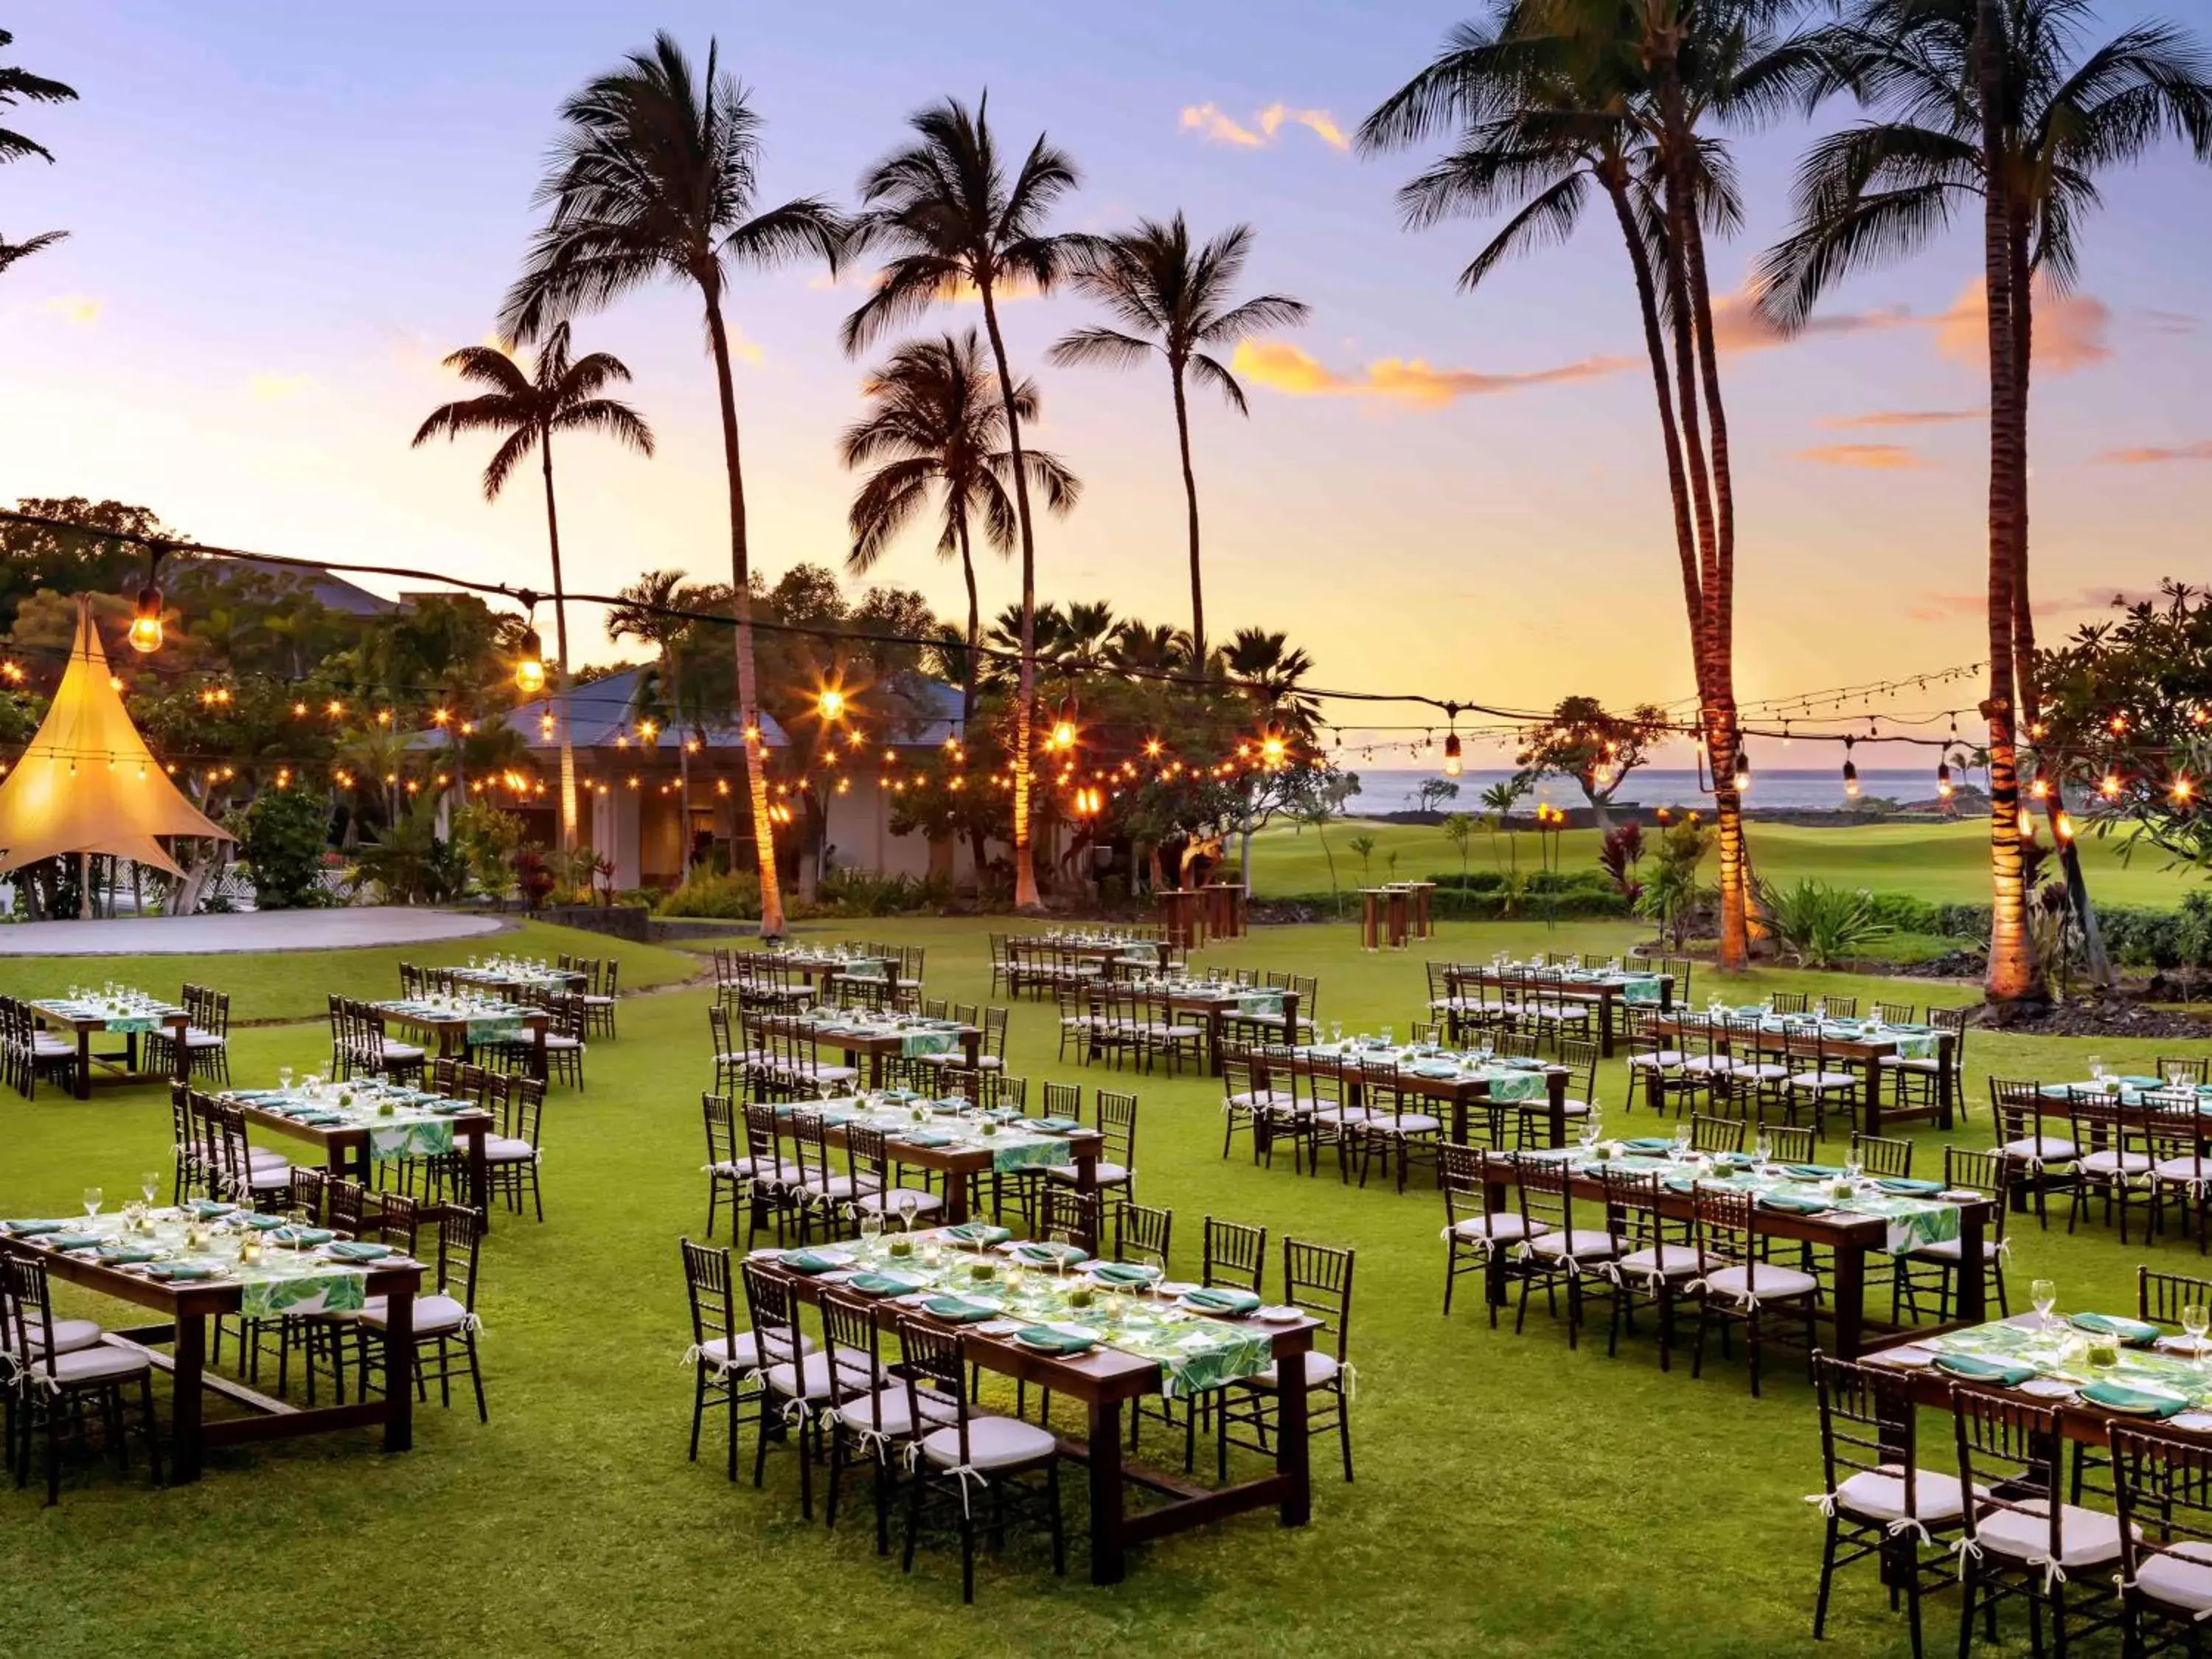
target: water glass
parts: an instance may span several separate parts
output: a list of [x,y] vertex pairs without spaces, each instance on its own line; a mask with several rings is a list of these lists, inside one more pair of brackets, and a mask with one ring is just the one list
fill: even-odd
[[2184,1331],[2191,1340],[2193,1362],[2200,1370],[2205,1364],[2205,1338],[2209,1328],[2212,1328],[2212,1310],[2201,1302],[2184,1304],[2179,1312]]
[[289,1066],[282,1066],[277,1070],[277,1080],[280,1090],[289,1091],[294,1078],[294,1068]]
[[147,1204],[150,1206],[155,1200],[159,1189],[162,1174],[157,1170],[142,1171],[139,1180],[141,1190]]
[[1686,1121],[1677,1123],[1673,1133],[1674,1154],[1678,1159],[1686,1158],[1691,1152],[1692,1138],[1692,1126]]
[[2186,1091],[2193,1089],[2195,1082],[2195,1068],[2186,1064],[2170,1064],[2166,1068],[2166,1079],[2171,1088],[2177,1091]]
[[95,1218],[103,1203],[104,1196],[103,1190],[97,1187],[89,1187],[82,1190],[82,1200],[88,1219]]
[[2031,1285],[2031,1301],[2044,1329],[2047,1331],[2052,1327],[2052,1310],[2057,1300],[2057,1291],[2054,1281],[2045,1279],[2037,1279]]

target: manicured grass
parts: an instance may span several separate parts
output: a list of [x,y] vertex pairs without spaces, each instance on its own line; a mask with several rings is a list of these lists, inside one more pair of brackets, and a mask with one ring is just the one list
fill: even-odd
[[[1355,1486],[1334,1478],[1332,1446],[1318,1449],[1314,1524],[1291,1533],[1257,1516],[1137,1550],[1125,1586],[1094,1590],[1076,1571],[1056,1582],[1039,1542],[985,1562],[975,1609],[960,1606],[957,1557],[927,1542],[910,1578],[874,1556],[866,1526],[802,1524],[791,1456],[772,1455],[766,1491],[726,1485],[713,1455],[684,1460],[690,1389],[677,1237],[703,1224],[698,1091],[708,1080],[705,991],[690,988],[624,1002],[619,1042],[592,1045],[587,1092],[556,1089],[546,1123],[547,1224],[501,1220],[487,1248],[482,1295],[491,1425],[463,1408],[422,1412],[414,1453],[387,1461],[363,1435],[218,1454],[198,1486],[159,1492],[104,1468],[75,1474],[58,1509],[0,1490],[0,1650],[52,1659],[216,1650],[245,1659],[371,1653],[683,1656],[744,1650],[824,1654],[1759,1655],[1810,1650],[1807,1635],[1818,1557],[1817,1434],[1808,1389],[1783,1365],[1753,1402],[1738,1361],[1662,1375],[1648,1334],[1607,1359],[1601,1339],[1571,1353],[1563,1328],[1533,1310],[1527,1334],[1491,1330],[1471,1297],[1442,1319],[1441,1201],[1429,1187],[1395,1195],[1221,1159],[1218,1083],[1060,1066],[1049,1003],[1015,1006],[1009,1060],[1017,1074],[1136,1088],[1143,1103],[1137,1161],[1142,1199],[1174,1208],[1178,1266],[1192,1270],[1206,1212],[1268,1225],[1278,1274],[1284,1234],[1357,1247]],[[0,1094],[0,1214],[70,1213],[88,1182],[118,1198],[169,1156],[166,1101],[152,1088],[78,1104],[47,1089],[34,1104]],[[1421,954],[1364,956],[1350,927],[1266,929],[1200,960],[1318,973],[1324,1018],[1403,1030],[1425,1000]],[[2093,1223],[2076,1235],[2018,1231],[2008,1278],[2055,1277],[2069,1308],[2131,1309],[2133,1264],[2144,1255]],[[2146,1063],[2157,1046],[1974,1034],[1968,1040],[1970,1145],[1987,1142],[1987,1074],[2081,1075],[2087,1054]],[[987,994],[986,921],[864,921],[820,932],[927,945],[929,994],[977,1002]],[[1826,1655],[1903,1652],[1904,1632],[1863,1569],[1840,1584]],[[1447,927],[1437,956],[1536,947],[1613,949],[1639,930],[1586,926]],[[242,1083],[328,1059],[316,1024],[242,1033],[234,1072]],[[1771,971],[1748,985],[1893,994],[1906,983]],[[1620,1111],[1623,1067],[1613,1066],[1599,1091],[1618,1127],[1651,1122]],[[329,988],[298,957],[273,964],[310,1001]],[[2169,1242],[2150,1254],[2163,1267],[2194,1272],[2198,1253]],[[1954,1601],[1932,1602],[1931,1641],[1951,1640]],[[1971,1001],[1971,987],[1911,984],[1917,998]],[[1920,1170],[1940,1172],[1940,1134],[1919,1133]],[[1931,1419],[1922,1455],[1942,1468],[1949,1438]]]
[[617,960],[623,988],[642,988],[683,981],[700,971],[700,964],[689,954],[574,928],[525,921],[497,933],[471,939],[394,947],[191,956],[51,957],[0,957],[0,993],[28,999],[58,994],[73,983],[118,981],[172,996],[182,982],[204,983],[231,995],[234,1022],[259,1023],[320,1018],[331,992],[368,1000],[397,995],[398,963],[448,967],[465,963],[471,956],[512,955],[551,961],[562,953]]
[[[1753,823],[1749,832],[1755,866],[1761,879],[1787,884],[1804,877],[1839,886],[1905,894],[1932,901],[1986,904],[1989,898],[1987,823],[1875,824],[1836,828]],[[1414,878],[1459,869],[1457,852],[1439,827],[1355,821],[1332,825],[1327,832],[1339,883],[1349,892],[1367,879]],[[2113,841],[2090,836],[2081,843],[2093,897],[2105,903],[2172,908],[2199,879],[2190,872],[2166,870],[2163,856],[2150,849],[2124,864]],[[1330,892],[1328,861],[1314,830],[1278,825],[1255,837],[1254,888],[1261,896]],[[1576,830],[1556,836],[1555,867],[1568,871],[1594,868],[1600,836],[1593,830]],[[1470,848],[1470,869],[1495,869],[1490,837],[1479,831]],[[1516,836],[1522,871],[1540,868],[1538,838],[1533,831]],[[1362,834],[1373,836],[1377,846],[1365,870],[1346,843]],[[1394,850],[1399,856],[1394,878],[1387,860]],[[1496,857],[1507,856],[1501,836]]]

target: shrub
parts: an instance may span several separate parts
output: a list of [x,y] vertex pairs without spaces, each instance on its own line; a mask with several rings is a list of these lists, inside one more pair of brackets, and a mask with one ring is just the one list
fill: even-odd
[[860,916],[885,916],[942,909],[951,901],[951,883],[919,878],[903,874],[882,874],[842,866],[832,871],[819,884],[814,902],[819,913]]
[[241,852],[252,869],[258,908],[269,909],[314,907],[332,902],[321,879],[328,835],[329,811],[326,801],[303,790],[262,790],[244,815]]
[[[504,892],[508,884],[511,862],[514,860],[522,838],[522,821],[514,814],[482,801],[466,801],[454,810],[450,817],[451,838],[477,887],[495,896]],[[557,855],[547,851],[541,859],[541,867],[550,868]]]
[[1893,929],[1876,918],[1871,895],[1862,890],[1842,889],[1802,878],[1787,890],[1761,884],[1761,897],[1776,937],[1805,968],[1826,968],[1890,933]]
[[755,920],[761,915],[761,897],[758,877],[749,872],[736,874],[696,874],[676,889],[658,897],[653,907],[657,914],[666,916],[723,920]]

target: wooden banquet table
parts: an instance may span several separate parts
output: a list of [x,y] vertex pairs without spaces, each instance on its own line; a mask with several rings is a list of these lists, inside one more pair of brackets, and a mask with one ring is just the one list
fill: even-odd
[[[1408,1069],[1401,1069],[1394,1079],[1401,1091],[1449,1106],[1446,1131],[1453,1144],[1468,1145],[1470,1107],[1491,1107],[1490,1079],[1482,1076],[1461,1076],[1443,1079],[1422,1077]],[[1530,1117],[1540,1118],[1546,1125],[1546,1146],[1557,1147],[1567,1145],[1566,1091],[1571,1075],[1564,1066],[1542,1066],[1547,1097],[1543,1102],[1498,1102],[1500,1110],[1516,1110]],[[1347,1104],[1364,1104],[1363,1072],[1358,1065],[1342,1057],[1294,1048],[1288,1064],[1293,1074],[1337,1079],[1343,1087]],[[1279,1056],[1255,1059],[1255,1080],[1264,1078],[1268,1067],[1284,1063]]]
[[[1796,1029],[1764,1028],[1756,1035],[1759,1048],[1802,1056],[1820,1055],[1858,1064],[1864,1076],[1856,1104],[1859,1127],[1870,1136],[1884,1133],[1884,1125],[1934,1115],[1943,1130],[1953,1127],[1958,1036],[1948,1031],[1909,1033],[1893,1030],[1882,1036],[1841,1036],[1832,1025],[1817,1033],[1808,1025]],[[1938,1064],[1935,1105],[1885,1109],[1881,1100],[1882,1057],[1896,1054],[1906,1040],[1932,1035]],[[1662,1037],[1705,1038],[1710,1028],[1707,1016],[1687,1011],[1668,1011],[1645,1023],[1645,1033]],[[1655,1111],[1662,1109],[1662,1077],[1656,1066],[1645,1070],[1647,1095]],[[1715,1045],[1725,1053],[1729,1048],[1724,1029]]]
[[[1289,1045],[1298,1042],[1300,996],[1296,991],[1272,988],[1188,986],[1178,988],[1151,989],[1138,988],[1134,994],[1162,998],[1173,1012],[1195,1016],[1203,1021],[1210,1075],[1220,1075],[1225,1041],[1224,1025],[1231,1018],[1247,1018],[1267,1025],[1279,1020],[1281,1041]],[[1246,1015],[1240,1011],[1243,1000],[1253,996],[1279,999],[1281,1012]],[[1100,985],[1087,991],[1088,1005],[1095,1018],[1098,1015],[1112,988]],[[1101,1050],[1094,1036],[1090,1058],[1099,1058]]]
[[1411,894],[1404,888],[1382,887],[1362,889],[1361,942],[1363,950],[1373,951],[1386,948],[1395,950],[1406,948],[1408,936]]
[[[849,1028],[798,1014],[763,1014],[758,1017],[758,1028],[766,1033],[785,1033],[811,1043],[817,1053],[825,1047],[842,1054],[845,1062],[857,1069],[863,1056],[867,1062],[866,1085],[871,1091],[882,1089],[884,1060],[904,1059],[907,1033],[893,1030],[873,1031]],[[950,1033],[958,1040],[964,1066],[971,1072],[977,1068],[982,1032],[977,1028],[963,1024]]]
[[[1076,1357],[1042,1353],[1005,1338],[983,1336],[972,1327],[948,1327],[923,1310],[875,1301],[872,1310],[879,1327],[888,1328],[902,1318],[963,1332],[973,1364],[1083,1404],[1087,1415],[1087,1441],[1060,1437],[1061,1453],[1089,1465],[1091,1582],[1103,1586],[1123,1582],[1128,1547],[1189,1530],[1243,1513],[1273,1506],[1283,1527],[1308,1525],[1311,1512],[1306,1360],[1320,1324],[1312,1319],[1270,1327],[1277,1376],[1274,1472],[1258,1479],[1215,1489],[1176,1474],[1124,1462],[1124,1408],[1162,1389],[1161,1368],[1151,1359],[1103,1346]],[[760,1268],[785,1280],[801,1300],[818,1304],[823,1286],[816,1279],[764,1261]],[[1131,1512],[1127,1490],[1132,1485],[1166,1501]]]
[[[1829,1249],[1833,1261],[1832,1354],[1851,1360],[1869,1351],[1869,1331],[1879,1338],[1895,1329],[1885,1322],[1869,1322],[1864,1305],[1869,1256],[1887,1254],[1887,1222],[1882,1216],[1830,1211],[1814,1215],[1754,1206],[1753,1228],[1762,1237],[1796,1242]],[[1994,1200],[1958,1204],[1960,1260],[1954,1280],[1958,1325],[1981,1323],[1985,1313],[1984,1261],[1987,1229],[1997,1212]],[[1507,1186],[1517,1185],[1517,1170],[1510,1159],[1486,1159],[1486,1206],[1505,1206]],[[1569,1186],[1576,1200],[1602,1204],[1607,1194],[1597,1174],[1577,1164],[1569,1169]],[[1657,1200],[1660,1214],[1685,1222],[1694,1213],[1692,1199],[1662,1185]],[[1507,1252],[1494,1251],[1485,1278],[1491,1302],[1504,1303]]]
[[[301,1408],[205,1370],[209,1321],[240,1313],[244,1287],[234,1280],[163,1283],[81,1256],[44,1248],[37,1237],[5,1238],[6,1249],[42,1261],[50,1276],[161,1315],[161,1323],[107,1333],[106,1344],[144,1352],[155,1367],[172,1374],[173,1393],[169,1479],[175,1483],[198,1480],[206,1449],[381,1425],[384,1450],[398,1452],[411,1449],[414,1363],[413,1310],[424,1269],[420,1261],[362,1264],[368,1296],[385,1297],[384,1367],[386,1386],[381,1399]],[[252,1415],[206,1421],[204,1406],[208,1394],[247,1409]],[[173,1344],[173,1355],[161,1355],[149,1345]]]
[[[78,1100],[89,1100],[95,1060],[102,1062],[101,1083],[125,1085],[160,1079],[179,1082],[189,1080],[190,1054],[185,1039],[191,1017],[181,1008],[167,1008],[141,1015],[105,1012],[96,1006],[66,1006],[62,1002],[37,1001],[29,1005],[39,1023],[75,1040],[78,1054],[72,1093]],[[141,1072],[139,1066],[139,1024],[150,1019],[168,1034],[173,1060],[167,1073]],[[91,1046],[94,1035],[107,1032],[118,1023],[124,1024],[125,1048],[95,1054]]]
[[[247,1122],[315,1146],[321,1154],[321,1165],[334,1175],[350,1176],[373,1193],[375,1187],[372,1153],[373,1123],[323,1125],[303,1122],[234,1092],[225,1091],[216,1098],[238,1108]],[[497,1131],[496,1119],[488,1110],[476,1109],[441,1119],[451,1126],[456,1147],[467,1169],[470,1206],[480,1212],[489,1230],[491,1210],[485,1138]]]
[[[375,1013],[388,1024],[397,1024],[422,1036],[435,1057],[464,1056],[471,1047],[470,1025],[485,1016],[457,1010],[448,1012],[414,1007],[394,1002],[380,1002],[370,1005]],[[531,1076],[542,1082],[548,1080],[545,1041],[550,1021],[544,1010],[525,1009],[513,1017],[532,1040]]]
[[1621,976],[1565,979],[1531,969],[1510,968],[1502,970],[1480,965],[1456,965],[1446,969],[1446,987],[1455,998],[1464,986],[1482,986],[1506,992],[1528,993],[1590,1005],[1595,1009],[1601,1054],[1606,1058],[1614,1057],[1616,1034],[1621,1024],[1616,1011],[1627,1004],[1628,980],[1656,980],[1659,988],[1657,1006],[1663,1011],[1673,1007],[1674,983],[1673,975],[1626,972]]

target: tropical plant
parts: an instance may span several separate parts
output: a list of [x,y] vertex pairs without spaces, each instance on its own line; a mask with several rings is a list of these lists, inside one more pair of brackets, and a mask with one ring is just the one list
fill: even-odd
[[532,339],[573,312],[599,307],[653,281],[673,277],[698,289],[716,376],[729,505],[735,676],[762,896],[761,933],[773,938],[784,933],[756,681],[748,526],[725,295],[734,268],[770,266],[814,254],[837,266],[844,226],[823,199],[805,197],[756,213],[761,122],[741,84],[722,70],[712,40],[702,77],[666,32],[616,70],[594,78],[562,106],[563,131],[536,200],[550,210],[502,307],[501,325],[516,339]]
[[436,834],[440,803],[435,796],[424,793],[401,812],[376,841],[359,848],[356,856],[361,875],[380,886],[386,902],[404,904],[449,902],[464,897],[469,872],[456,845]]
[[630,380],[629,368],[613,355],[599,351],[571,362],[569,324],[563,319],[547,331],[527,373],[507,353],[488,345],[468,345],[452,353],[443,362],[465,380],[488,389],[474,398],[441,405],[423,422],[411,442],[416,447],[439,435],[455,440],[465,433],[489,431],[502,435],[482,477],[485,501],[495,501],[514,469],[535,451],[542,465],[557,641],[554,702],[559,724],[559,836],[562,848],[574,846],[579,832],[579,805],[568,698],[569,661],[560,538],[553,474],[553,440],[556,434],[594,433],[610,436],[648,457],[653,453],[654,438],[646,421],[626,402],[601,395],[607,386]]
[[1304,301],[1270,293],[1237,302],[1232,294],[1249,254],[1253,234],[1250,226],[1237,224],[1196,249],[1180,210],[1165,225],[1149,219],[1093,245],[1073,274],[1074,285],[1106,307],[1120,326],[1087,326],[1066,334],[1048,354],[1054,364],[1134,368],[1158,352],[1169,368],[1188,517],[1194,659],[1202,665],[1206,656],[1198,493],[1191,456],[1186,380],[1192,378],[1217,390],[1238,414],[1249,415],[1243,391],[1216,354],[1261,330],[1302,325],[1310,313]]
[[1803,968],[1826,969],[1890,933],[1892,929],[1878,919],[1869,891],[1835,887],[1805,878],[1784,889],[1762,882],[1759,898],[1774,936]]
[[[79,94],[70,87],[13,65],[0,65],[0,112],[24,102],[51,104],[75,100]],[[0,237],[0,274],[15,264],[65,239],[68,232],[50,230],[12,244]],[[44,146],[23,133],[0,126],[0,164],[35,155],[52,163],[55,157]],[[13,44],[14,35],[9,31],[0,28],[0,49]]]
[[869,299],[846,319],[842,335],[848,353],[859,352],[892,325],[968,293],[980,301],[1003,404],[1021,559],[1020,658],[1012,752],[1012,830],[1016,907],[1032,910],[1039,902],[1032,854],[1032,730],[1036,666],[1035,538],[1017,392],[999,319],[999,301],[1011,291],[1048,292],[1063,280],[1085,240],[1046,230],[1051,209],[1078,181],[1073,162],[1041,135],[1009,180],[988,121],[988,94],[972,112],[954,98],[919,111],[908,120],[916,140],[878,161],[861,180],[862,210],[853,225],[853,246],[880,249],[890,255]]
[[1444,817],[1442,823],[1443,833],[1458,854],[1461,872],[1460,892],[1464,904],[1468,884],[1468,867],[1473,835],[1478,826],[1478,820],[1472,815],[1464,811],[1455,811]]
[[321,878],[331,817],[329,803],[319,790],[262,789],[244,812],[240,851],[252,869],[256,908],[268,910],[310,907],[327,901]]
[[[854,574],[866,574],[934,490],[942,498],[939,556],[960,560],[969,605],[962,678],[963,730],[973,724],[981,619],[971,533],[979,520],[988,544],[1004,557],[1019,538],[1018,516],[1005,487],[1015,461],[1006,438],[1009,404],[997,396],[975,329],[962,332],[902,345],[863,386],[871,412],[845,432],[839,453],[848,469],[878,463],[854,499],[848,516],[853,546],[845,563]],[[1065,516],[1079,499],[1080,483],[1057,456],[1030,449],[1022,462],[1054,514]],[[1018,419],[1035,420],[1038,400],[1034,381],[1024,380],[1015,387],[1011,408]]]
[[1633,902],[1642,889],[1636,872],[1645,851],[1641,824],[1632,821],[1618,825],[1604,834],[1597,854],[1597,862],[1623,894]]
[[[1488,836],[1494,864],[1503,876],[1510,870],[1517,875],[1517,842],[1510,818],[1515,809],[1534,788],[1535,779],[1523,770],[1486,787],[1479,798],[1486,811],[1482,821]],[[1508,862],[1498,858],[1498,836],[1504,834]]]
[[1727,149],[1702,129],[1707,122],[1765,112],[1805,76],[1802,55],[1772,29],[1795,6],[1773,0],[1498,0],[1487,22],[1459,25],[1436,60],[1366,118],[1358,142],[1368,151],[1402,148],[1451,129],[1456,148],[1399,191],[1407,225],[1425,228],[1449,217],[1511,208],[1511,217],[1462,273],[1462,287],[1474,289],[1510,257],[1568,237],[1594,191],[1607,201],[1630,258],[1662,429],[1679,560],[1717,821],[1721,905],[1718,966],[1729,972],[1749,964],[1748,865],[1734,766],[1740,743],[1732,671],[1735,523],[1732,468],[1705,242],[1706,231],[1731,229],[1741,217]]
[[1698,874],[1711,840],[1711,832],[1695,813],[1663,829],[1641,891],[1635,902],[1636,913],[1656,923],[1663,941],[1678,951],[1685,945],[1705,890],[1698,884]]
[[1323,853],[1329,878],[1334,910],[1340,917],[1342,914],[1342,899],[1333,854],[1327,838],[1327,827],[1335,816],[1335,809],[1326,799],[1319,799],[1308,803],[1294,815],[1294,822],[1299,833],[1309,828],[1313,830]]
[[[523,824],[517,816],[483,800],[468,800],[453,809],[450,817],[451,837],[469,873],[479,889],[495,898],[505,893],[522,840]],[[565,854],[556,849],[542,852],[541,865],[557,878],[572,866],[579,854],[574,848]],[[586,849],[581,854],[587,861],[590,856]]]
[[1371,881],[1371,860],[1378,843],[1373,834],[1364,833],[1347,840],[1346,846],[1360,860],[1363,886]]
[[556,879],[541,848],[518,848],[512,859],[515,885],[527,909],[533,912],[541,908],[556,887]]

